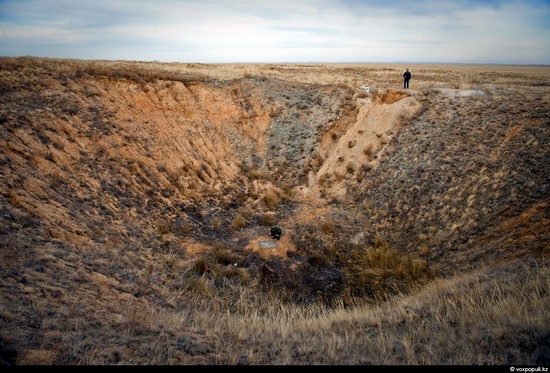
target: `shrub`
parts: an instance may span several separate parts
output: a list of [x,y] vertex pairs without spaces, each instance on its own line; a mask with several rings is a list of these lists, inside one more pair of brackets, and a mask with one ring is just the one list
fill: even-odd
[[252,211],[246,207],[242,206],[240,207],[239,207],[237,211],[239,215],[246,219],[250,219],[250,218],[252,215]]
[[235,264],[239,265],[236,263],[231,263],[223,268],[220,273],[220,276],[224,277],[228,279],[238,279],[238,281],[242,284],[246,284],[249,282],[250,276],[247,270],[243,268],[238,268]]
[[323,222],[323,224],[321,226],[321,231],[326,234],[332,234],[336,231],[334,223],[332,220],[330,220]]
[[249,175],[250,179],[254,180],[258,180],[266,178],[265,177],[264,172],[260,170],[256,169],[252,169],[249,171]]
[[225,265],[231,264],[235,262],[235,257],[232,251],[229,249],[222,246],[223,247],[215,247],[214,256],[214,258],[215,262],[220,264]]
[[271,191],[268,191],[264,194],[262,199],[265,205],[270,209],[274,209],[279,204],[280,200],[280,198],[278,194],[274,191],[270,190]]
[[271,213],[265,213],[267,214],[263,214],[262,217],[261,224],[264,226],[271,226],[275,224],[276,220],[275,215]]
[[292,190],[292,189],[289,185],[284,185],[282,188],[281,202],[287,202],[291,201],[293,195]]
[[247,220],[242,216],[238,214],[233,218],[231,226],[235,229],[239,229],[247,225]]
[[372,155],[373,150],[372,145],[368,145],[363,148],[363,154],[370,158]]

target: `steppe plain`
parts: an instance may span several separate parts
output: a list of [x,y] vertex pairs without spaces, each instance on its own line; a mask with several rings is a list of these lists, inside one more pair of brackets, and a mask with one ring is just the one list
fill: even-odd
[[[358,364],[377,365],[550,365],[550,66],[412,64],[205,64],[0,57],[0,365],[187,365],[191,364],[246,365]],[[273,248],[263,246],[272,225],[279,225],[284,232]],[[409,66],[413,76],[409,89],[402,89],[402,72]]]

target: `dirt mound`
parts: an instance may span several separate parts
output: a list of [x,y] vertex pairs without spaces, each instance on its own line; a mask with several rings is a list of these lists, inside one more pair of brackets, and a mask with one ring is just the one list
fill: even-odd
[[348,122],[338,127],[338,134],[335,130],[327,132],[321,144],[319,155],[325,159],[323,164],[315,176],[309,178],[309,184],[319,188],[322,196],[326,198],[343,198],[347,193],[347,188],[353,184],[353,179],[360,177],[358,171],[376,168],[383,156],[384,152],[396,134],[418,113],[422,106],[415,97],[406,94],[398,91],[385,90],[381,92],[377,91],[369,97],[357,99],[357,114],[353,121]]
[[404,98],[409,96],[407,93],[399,91],[394,91],[385,89],[387,90],[377,90],[372,96],[372,101],[377,104],[386,104],[390,105]]

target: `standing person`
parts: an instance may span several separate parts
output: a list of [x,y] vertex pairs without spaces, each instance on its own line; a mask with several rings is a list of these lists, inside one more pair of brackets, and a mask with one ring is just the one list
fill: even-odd
[[409,82],[412,76],[411,71],[410,73],[409,68],[406,68],[406,70],[403,74],[404,82],[404,88],[407,89],[409,88]]

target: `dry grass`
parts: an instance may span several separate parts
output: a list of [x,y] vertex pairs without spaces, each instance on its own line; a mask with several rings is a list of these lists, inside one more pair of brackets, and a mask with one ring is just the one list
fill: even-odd
[[[218,65],[64,60],[26,57],[0,59],[0,122],[0,220],[0,363],[5,365],[204,364],[306,364],[548,365],[550,361],[548,233],[550,76],[545,66],[409,65],[413,75],[410,94],[400,89],[402,64],[360,64]],[[413,115],[398,114],[395,127],[377,133],[376,142],[362,145],[357,116],[366,101],[378,105],[399,105],[410,96],[423,107]],[[283,226],[285,244],[291,248],[285,257],[263,255],[249,246],[275,224]],[[484,95],[462,96],[453,89],[480,91]],[[364,86],[377,88],[376,95],[364,91]]]

